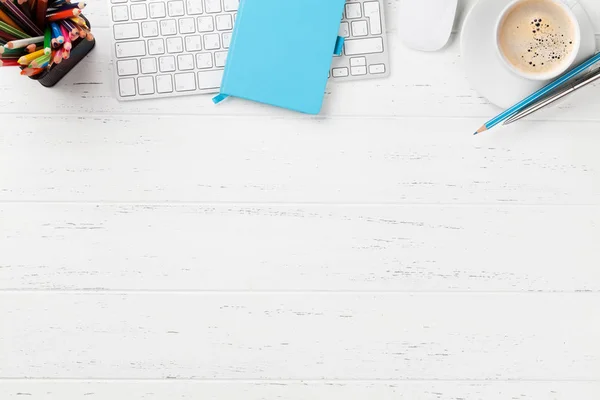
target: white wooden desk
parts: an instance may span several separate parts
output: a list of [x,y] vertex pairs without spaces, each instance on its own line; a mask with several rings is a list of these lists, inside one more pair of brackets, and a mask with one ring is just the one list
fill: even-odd
[[[393,76],[387,80],[331,85],[321,117],[313,118],[235,100],[214,107],[208,96],[121,104],[114,99],[111,82],[107,4],[90,1],[86,12],[99,43],[94,51],[54,89],[46,89],[6,68],[0,71],[0,399],[44,400],[238,399],[587,400],[600,399],[600,86],[589,87],[557,105],[511,127],[475,137],[470,134],[498,110],[476,94],[465,80],[457,37],[462,19],[474,0],[463,1],[455,35],[445,51],[429,54],[412,52],[401,45],[396,34],[397,2],[390,0],[388,10]],[[600,31],[600,1],[584,0],[586,6]]]

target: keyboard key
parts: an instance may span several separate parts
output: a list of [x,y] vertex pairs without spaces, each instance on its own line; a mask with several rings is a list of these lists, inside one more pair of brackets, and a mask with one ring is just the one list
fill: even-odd
[[137,78],[138,84],[138,93],[141,95],[147,95],[154,94],[155,90],[154,87],[154,81],[153,77],[149,76],[143,76]]
[[156,88],[158,93],[169,93],[173,92],[173,87],[172,76],[170,75],[158,75],[156,78]]
[[210,32],[214,31],[213,17],[211,16],[207,16],[205,17],[199,17],[197,18],[198,26],[198,32]]
[[160,72],[172,72],[176,70],[175,60],[175,56],[165,56],[159,58],[159,66]]
[[141,73],[144,74],[152,74],[157,72],[157,66],[156,59],[154,58],[142,58],[140,61],[140,65]]
[[342,22],[340,26],[340,27],[338,35],[342,37],[347,38],[350,36],[350,32],[349,23],[347,22]]
[[223,70],[215,70],[211,71],[202,71],[197,73],[198,77],[198,89],[218,89],[221,84],[223,74]]
[[194,68],[194,59],[193,55],[189,54],[181,54],[183,55],[178,55],[177,58],[178,69],[182,71],[191,70],[195,69]]
[[223,48],[227,49],[229,48],[231,39],[232,33],[228,32],[222,34],[222,42]]
[[350,59],[350,63],[351,67],[362,66],[366,66],[366,57],[354,57]]
[[137,57],[146,55],[145,41],[131,41],[129,42],[119,42],[115,44],[116,50],[117,58],[122,58]]
[[167,53],[171,54],[175,53],[179,53],[183,52],[183,41],[181,37],[172,37],[166,39],[166,45]]
[[126,78],[122,79],[119,79],[118,83],[119,87],[119,92],[121,97],[126,97],[135,96],[136,94],[135,83],[135,79],[133,78]]
[[164,36],[173,35],[177,34],[177,25],[175,21],[176,20],[170,19],[168,20],[164,20],[160,21],[160,25],[161,33]]
[[183,1],[179,0],[175,0],[177,1],[168,1],[167,5],[169,16],[174,17],[182,16],[185,14]]
[[369,73],[372,74],[382,74],[386,72],[386,69],[384,64],[374,64],[369,66]]
[[239,7],[239,0],[223,0],[224,11],[237,11]]
[[375,53],[379,53],[383,52],[383,39],[380,37],[374,37],[376,38],[354,39],[346,40],[344,44],[344,53],[348,56],[368,54]]
[[117,71],[119,76],[123,76],[136,75],[139,73],[137,60],[135,59],[131,59],[133,60],[121,60],[117,61]]
[[165,4],[162,2],[157,2],[153,3],[149,3],[149,10],[150,18],[162,18],[166,17],[166,11]]
[[341,68],[333,68],[332,73],[333,77],[346,77],[349,75],[348,68],[343,67]]
[[186,0],[187,14],[190,15],[195,15],[202,14],[203,12],[202,0]]
[[359,3],[347,3],[345,8],[346,14],[346,18],[349,19],[353,19],[360,18],[362,17],[361,8],[361,4]]
[[121,6],[113,6],[111,12],[112,10],[112,18],[113,22],[120,22],[127,21],[129,20],[129,16],[128,7],[125,5]]
[[233,26],[233,23],[230,15],[226,14],[224,15],[220,15],[216,16],[216,24],[217,30],[221,31],[226,30],[231,30]]
[[196,55],[196,64],[198,69],[202,69],[211,68],[213,67],[212,57],[211,53],[199,53],[197,54]]
[[214,53],[215,61],[215,66],[218,67],[224,67],[226,63],[227,53],[226,51],[222,51],[220,52],[216,52]]
[[154,37],[158,36],[158,22],[153,20],[149,20],[151,21],[146,21],[141,23],[142,29],[142,36],[145,37]]
[[185,34],[194,33],[195,31],[195,23],[194,18],[183,18],[179,20],[179,33],[181,34]]
[[380,5],[378,1],[371,1],[363,3],[365,16],[369,19],[370,30],[372,35],[378,35],[382,34],[382,20],[381,16]]
[[358,37],[367,36],[368,34],[368,26],[366,21],[353,21],[351,25],[352,29],[352,35]]
[[366,75],[367,71],[367,70],[366,66],[358,66],[354,67],[351,67],[351,75],[355,76]]
[[201,39],[202,38],[198,35],[194,36],[189,36],[185,37],[185,43],[186,51],[190,52],[202,50]]
[[157,39],[152,39],[148,40],[148,53],[151,55],[157,55],[164,54],[165,52],[164,41],[161,37]]
[[195,74],[192,72],[187,73],[175,74],[175,91],[180,92],[191,91],[196,90]]
[[140,34],[139,31],[139,27],[137,22],[133,23],[117,24],[113,26],[114,39],[118,40],[129,39],[134,39],[139,38]]
[[111,1],[112,4],[116,4],[127,3],[128,0],[111,0]]
[[135,4],[130,6],[131,16],[132,20],[143,20],[148,18],[146,4]]
[[219,49],[220,47],[220,38],[219,34],[207,34],[205,35],[204,36],[204,47],[206,50],[210,50]]
[[205,0],[205,11],[208,13],[217,13],[222,11],[221,6],[221,0]]

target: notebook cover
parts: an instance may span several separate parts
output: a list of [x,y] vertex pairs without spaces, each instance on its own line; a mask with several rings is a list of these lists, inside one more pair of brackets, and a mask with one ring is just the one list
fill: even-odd
[[343,11],[345,0],[241,0],[231,41],[221,87],[221,95],[238,97],[310,114],[318,114],[321,108]]

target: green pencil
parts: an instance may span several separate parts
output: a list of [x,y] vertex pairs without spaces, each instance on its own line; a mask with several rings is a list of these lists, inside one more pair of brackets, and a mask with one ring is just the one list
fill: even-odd
[[30,36],[22,31],[15,28],[9,25],[4,22],[0,21],[0,30],[1,30],[11,35],[20,39],[23,39],[31,37]]
[[52,48],[51,43],[52,35],[51,30],[49,25],[45,27],[44,38],[44,46],[45,54],[47,55],[51,54],[51,50]]

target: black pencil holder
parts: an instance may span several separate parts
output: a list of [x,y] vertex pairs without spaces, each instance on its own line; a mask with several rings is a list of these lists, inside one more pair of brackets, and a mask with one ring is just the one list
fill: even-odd
[[[55,85],[70,71],[95,47],[95,38],[91,40],[87,40],[86,38],[81,38],[74,42],[73,41],[73,46],[70,52],[70,57],[64,60],[59,64],[55,64],[48,70],[34,76],[31,76],[30,79],[37,80],[42,85],[46,87],[52,87]],[[79,16],[86,21],[86,24],[91,28],[89,21],[82,15]]]

